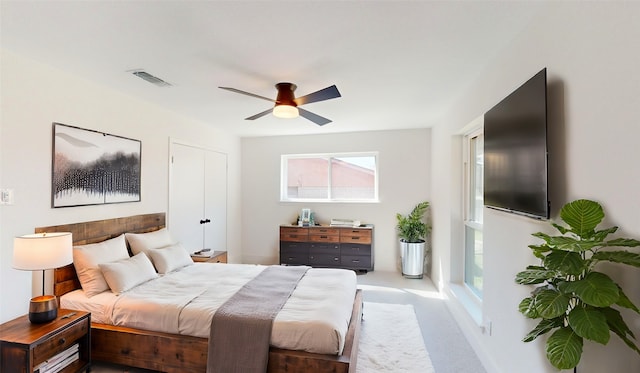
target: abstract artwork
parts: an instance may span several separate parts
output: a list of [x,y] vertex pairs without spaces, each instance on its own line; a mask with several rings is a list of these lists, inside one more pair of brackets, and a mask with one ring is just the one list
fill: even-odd
[[134,202],[141,200],[141,141],[96,131],[79,128],[58,123],[53,123],[52,194],[52,208],[113,203]]

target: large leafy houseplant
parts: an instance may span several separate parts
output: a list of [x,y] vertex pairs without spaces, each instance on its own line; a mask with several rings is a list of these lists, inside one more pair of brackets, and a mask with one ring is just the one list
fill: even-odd
[[542,319],[534,329],[525,336],[523,342],[529,342],[544,334],[552,332],[546,342],[546,355],[551,364],[559,369],[571,369],[577,366],[581,358],[584,339],[606,345],[612,332],[619,336],[626,345],[640,354],[640,350],[633,341],[635,337],[623,319],[621,313],[613,306],[627,308],[640,314],[640,310],[629,299],[620,286],[604,273],[596,271],[595,267],[601,262],[611,262],[640,267],[640,254],[624,250],[611,250],[612,247],[640,247],[640,241],[627,238],[606,239],[609,235],[615,233],[619,227],[596,229],[605,215],[600,203],[582,199],[568,203],[561,209],[560,217],[569,227],[551,223],[561,234],[554,236],[539,232],[532,235],[543,240],[542,244],[529,246],[535,256],[541,260],[541,265],[531,266],[516,275],[516,283],[527,285],[537,285],[531,295],[520,302],[519,311],[525,316],[532,319]]
[[399,213],[396,214],[397,222],[397,229],[399,238],[405,242],[412,243],[416,243],[423,242],[429,230],[429,226],[425,223],[423,219],[426,211],[429,206],[429,202],[426,201],[418,203],[408,215],[403,215]]

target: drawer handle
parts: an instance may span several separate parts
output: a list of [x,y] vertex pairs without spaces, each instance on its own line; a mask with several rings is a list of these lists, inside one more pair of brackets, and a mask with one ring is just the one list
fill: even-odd
[[325,239],[329,236],[324,235],[322,235],[319,237]]
[[359,240],[360,237],[352,237],[352,240]]
[[61,338],[58,342],[59,345],[62,345],[66,343],[66,339],[65,338]]
[[352,263],[359,263],[360,261],[361,260],[354,259],[353,258]]
[[339,261],[340,258],[336,257],[334,257],[334,261]]

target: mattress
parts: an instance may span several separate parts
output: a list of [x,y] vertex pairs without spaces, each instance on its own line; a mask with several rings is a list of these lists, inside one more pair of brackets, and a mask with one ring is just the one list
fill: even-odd
[[[196,263],[149,281],[119,295],[107,291],[89,298],[80,289],[61,296],[61,307],[92,312],[92,322],[177,334],[208,338],[213,315],[220,306],[245,284],[267,268],[259,265],[205,263]],[[356,276],[353,271],[339,269],[311,268],[301,280],[292,294],[274,320],[271,338],[271,347],[325,354],[342,354],[357,287]]]

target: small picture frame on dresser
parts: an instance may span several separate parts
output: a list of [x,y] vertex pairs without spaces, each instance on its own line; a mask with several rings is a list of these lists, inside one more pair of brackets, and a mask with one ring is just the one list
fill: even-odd
[[311,215],[311,210],[307,208],[303,208],[305,209],[302,209],[300,219],[300,226],[308,226],[310,225]]

